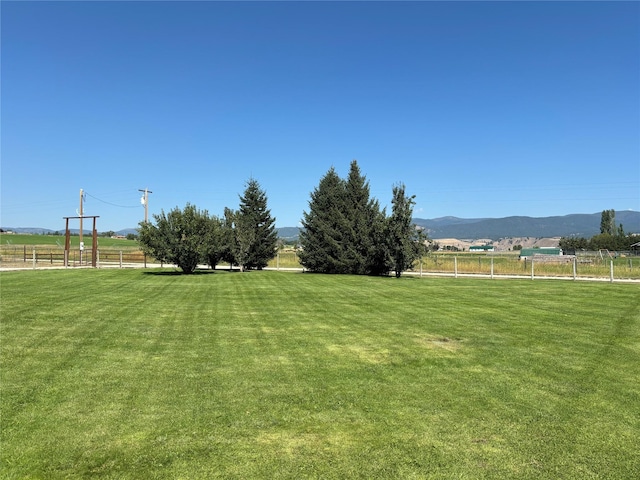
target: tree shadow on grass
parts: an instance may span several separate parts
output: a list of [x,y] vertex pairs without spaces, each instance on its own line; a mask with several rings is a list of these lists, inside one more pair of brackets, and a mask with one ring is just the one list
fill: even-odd
[[[144,275],[160,276],[187,276],[196,275],[194,276],[202,275],[206,275],[218,273],[225,273],[225,270],[201,269],[197,269],[190,273],[186,273],[179,269],[177,270],[164,270],[156,271],[152,270],[143,272]],[[228,269],[226,272],[229,273]]]

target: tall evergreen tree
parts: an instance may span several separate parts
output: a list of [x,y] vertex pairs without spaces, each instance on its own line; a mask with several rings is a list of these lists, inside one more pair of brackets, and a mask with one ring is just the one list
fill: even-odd
[[402,272],[410,268],[422,253],[422,243],[415,226],[412,222],[413,212],[413,208],[415,196],[408,197],[405,192],[405,184],[393,186],[392,213],[388,220],[389,244],[391,258],[396,277],[400,277]]
[[247,183],[244,193],[240,198],[240,206],[236,216],[237,239],[241,240],[247,246],[246,259],[242,265],[249,269],[255,268],[261,269],[267,265],[268,261],[275,257],[278,237],[275,228],[275,220],[267,206],[267,195],[261,188],[257,180],[251,178]]
[[311,195],[309,212],[304,212],[300,237],[302,249],[300,260],[303,266],[312,271],[326,273],[344,273],[377,275],[386,274],[394,268],[397,275],[411,266],[422,252],[420,234],[411,223],[413,210],[414,197],[406,197],[404,184],[394,188],[393,210],[392,215],[388,220],[385,210],[381,210],[377,200],[370,198],[369,185],[354,159],[351,164],[349,175],[346,180],[341,180],[332,166]]
[[378,226],[377,221],[380,211],[379,203],[370,197],[369,183],[361,172],[356,160],[352,160],[350,170],[345,185],[345,200],[344,213],[347,220],[345,235],[345,260],[349,272],[356,274],[371,274],[373,265],[377,263],[375,258],[376,250],[374,228]]
[[299,255],[300,262],[308,270],[321,273],[348,273],[348,267],[345,258],[345,249],[346,231],[348,224],[344,211],[345,201],[345,184],[332,167],[324,176],[311,194],[308,212],[303,212],[302,229],[300,233],[300,242],[302,249]]

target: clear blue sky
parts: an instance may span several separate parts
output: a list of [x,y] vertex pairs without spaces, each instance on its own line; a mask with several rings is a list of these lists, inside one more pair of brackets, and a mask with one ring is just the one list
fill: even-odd
[[401,181],[416,198],[415,217],[465,217],[544,216],[600,212],[605,209],[640,211],[640,2],[20,2],[2,1],[1,216],[1,226],[64,229],[62,217],[77,215],[80,188],[87,192],[84,214],[99,215],[98,231],[135,227],[144,215],[138,189],[150,188],[149,214],[191,204],[221,216],[225,207],[236,208],[248,178],[255,178],[265,191],[278,227],[297,226],[308,205],[309,195],[332,165],[344,177],[354,158],[370,183],[372,196],[388,206],[393,185]]

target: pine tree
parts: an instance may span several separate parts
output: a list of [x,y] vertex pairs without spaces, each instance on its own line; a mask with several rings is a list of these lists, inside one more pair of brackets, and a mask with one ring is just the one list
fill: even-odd
[[240,198],[240,207],[236,215],[236,240],[240,240],[246,249],[246,259],[240,264],[249,269],[261,269],[267,265],[269,260],[275,257],[278,237],[275,228],[275,220],[272,216],[267,206],[267,194],[261,189],[257,180],[251,178],[247,183],[244,193]]
[[373,229],[376,225],[376,219],[380,211],[379,205],[377,201],[370,199],[370,193],[369,184],[364,175],[362,175],[356,160],[352,160],[350,167],[350,171],[345,184],[345,202],[344,213],[347,220],[347,227],[345,233],[345,260],[349,273],[360,274],[372,274],[372,267],[376,262],[374,257],[375,253],[374,233]]
[[318,186],[311,194],[309,205],[309,212],[303,212],[302,229],[300,233],[300,242],[302,249],[299,256],[301,264],[310,271],[322,273],[348,273],[347,263],[345,261],[345,233],[348,223],[344,215],[345,195],[345,184],[332,167],[320,181]]
[[386,239],[386,213],[380,210],[378,201],[370,198],[369,184],[354,159],[351,164],[349,175],[346,180],[340,178],[333,167],[329,170],[311,196],[309,213],[304,212],[300,238],[302,249],[300,259],[303,266],[311,271],[329,273],[372,274],[376,275],[389,273],[390,261]]

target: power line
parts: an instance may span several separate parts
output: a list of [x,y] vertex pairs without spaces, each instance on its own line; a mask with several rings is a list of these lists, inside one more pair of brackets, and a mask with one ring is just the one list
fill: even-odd
[[85,191],[84,194],[94,199],[106,204],[117,207],[122,208],[139,208],[139,205],[120,205],[106,201],[92,195]]

